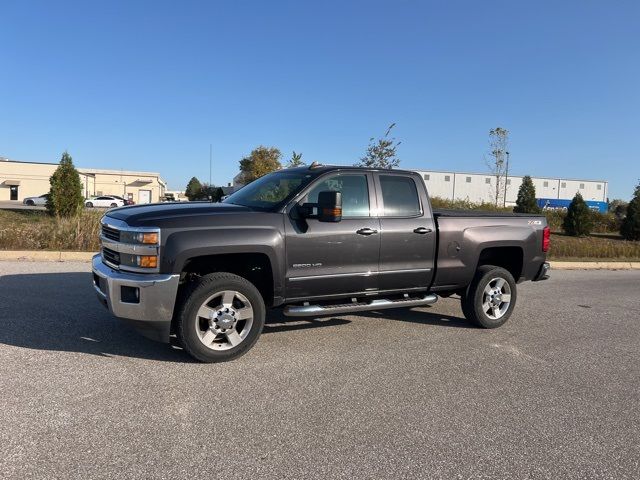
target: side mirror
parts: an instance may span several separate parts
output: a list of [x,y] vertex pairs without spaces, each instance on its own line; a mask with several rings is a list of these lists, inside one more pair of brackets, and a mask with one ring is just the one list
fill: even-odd
[[342,201],[341,192],[333,191],[321,191],[318,196],[318,220],[321,222],[340,222],[342,218]]

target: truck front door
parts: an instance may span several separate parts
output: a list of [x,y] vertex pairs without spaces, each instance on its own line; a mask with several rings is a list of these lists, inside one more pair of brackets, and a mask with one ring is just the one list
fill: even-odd
[[340,223],[320,222],[316,219],[293,219],[291,215],[285,216],[286,246],[286,294],[287,299],[361,293],[377,290],[377,276],[380,245],[379,221],[374,215],[376,198],[374,194],[373,179],[371,174],[362,172],[354,173],[331,173],[319,179],[309,187],[307,191],[296,203],[300,204],[317,202],[319,192],[333,190],[342,192],[343,215]]
[[424,184],[412,175],[387,172],[374,174],[378,199],[381,238],[379,280],[379,290],[418,289],[429,287],[432,282],[434,266],[436,239],[436,228]]

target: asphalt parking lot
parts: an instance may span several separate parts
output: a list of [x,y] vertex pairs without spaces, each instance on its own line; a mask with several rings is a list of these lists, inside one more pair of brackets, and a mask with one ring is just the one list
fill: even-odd
[[194,363],[181,351],[144,339],[109,315],[94,297],[87,263],[0,262],[0,423],[0,478],[396,478],[639,478],[640,469],[640,271],[557,271],[549,282],[521,284],[516,312],[504,327],[490,331],[475,328],[464,322],[457,300],[447,298],[430,308],[399,310],[298,322],[273,313],[257,346],[241,359],[227,364],[205,365]]

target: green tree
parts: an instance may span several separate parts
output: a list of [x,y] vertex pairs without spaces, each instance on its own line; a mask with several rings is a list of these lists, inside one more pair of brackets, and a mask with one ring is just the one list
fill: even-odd
[[202,185],[200,181],[196,177],[192,177],[188,183],[185,190],[185,194],[190,201],[192,201],[200,199],[202,195]]
[[73,164],[72,157],[65,151],[62,156],[59,167],[55,171],[50,178],[50,193],[46,205],[47,211],[51,214],[60,217],[70,217],[75,216],[81,211],[84,201],[82,190],[82,184],[78,173]]
[[563,222],[563,229],[568,235],[575,236],[586,236],[590,234],[593,227],[593,221],[591,212],[580,193],[576,193],[569,207]]
[[217,187],[214,185],[210,185],[206,183],[202,187],[200,195],[198,199],[210,201],[215,203],[220,201],[224,193],[221,187]]
[[614,199],[609,202],[608,207],[608,211],[612,213],[619,219],[623,219],[626,215],[627,208],[629,203],[620,199]]
[[635,188],[633,199],[629,203],[626,210],[626,216],[622,223],[620,231],[621,235],[627,240],[640,240],[640,182]]
[[529,175],[523,177],[522,183],[519,189],[516,204],[513,210],[516,213],[540,213],[541,211],[537,203],[536,198],[535,187],[530,176]]
[[259,146],[251,152],[249,156],[240,160],[240,170],[242,174],[242,183],[245,185],[267,174],[282,168],[280,161],[281,153],[278,148],[272,147]]
[[399,166],[401,160],[397,156],[396,151],[401,142],[396,142],[395,138],[390,136],[392,130],[396,124],[392,123],[388,128],[384,136],[376,140],[373,136],[370,138],[366,153],[355,165],[363,167],[389,169]]
[[298,167],[305,165],[304,161],[302,161],[302,153],[297,153],[293,150],[292,156],[287,165],[287,168],[291,168]]

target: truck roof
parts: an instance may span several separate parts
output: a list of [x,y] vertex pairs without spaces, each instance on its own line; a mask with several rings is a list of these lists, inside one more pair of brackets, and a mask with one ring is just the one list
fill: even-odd
[[414,171],[399,169],[390,169],[376,168],[364,167],[349,165],[338,165],[320,164],[314,161],[312,164],[299,167],[296,167],[285,169],[291,171],[305,171],[324,172],[334,170],[343,170],[364,171],[387,172],[400,173],[414,175],[419,175]]

